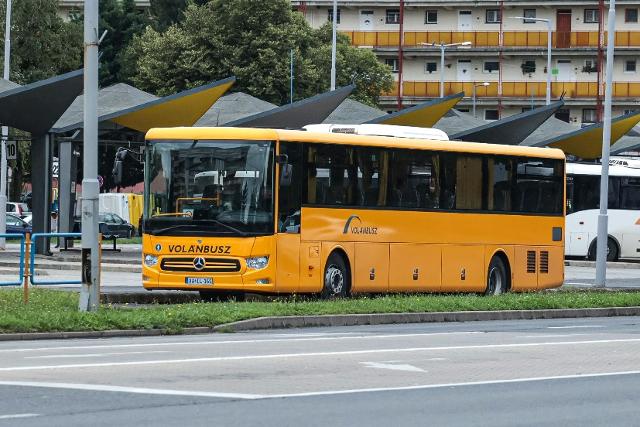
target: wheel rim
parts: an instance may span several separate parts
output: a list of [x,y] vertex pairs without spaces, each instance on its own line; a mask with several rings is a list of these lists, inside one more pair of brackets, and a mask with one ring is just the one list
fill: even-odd
[[336,295],[341,293],[343,289],[344,285],[344,275],[341,269],[334,265],[330,265],[327,269],[325,276],[325,282],[332,295]]
[[492,294],[498,294],[502,293],[502,289],[503,279],[501,274],[499,268],[494,266],[491,269],[489,273],[489,289]]

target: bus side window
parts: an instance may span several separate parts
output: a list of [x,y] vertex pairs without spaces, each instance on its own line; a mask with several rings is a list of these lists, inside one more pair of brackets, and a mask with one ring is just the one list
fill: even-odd
[[278,231],[285,233],[300,233],[301,219],[301,212],[302,190],[303,182],[307,182],[303,178],[303,143],[280,142],[280,153],[286,155],[291,166],[291,176],[287,183],[279,183],[278,214]]

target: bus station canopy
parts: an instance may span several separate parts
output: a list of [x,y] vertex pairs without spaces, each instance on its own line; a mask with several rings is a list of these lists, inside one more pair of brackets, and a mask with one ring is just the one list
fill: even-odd
[[640,136],[634,136],[626,135],[621,138],[614,144],[611,147],[610,155],[616,155],[627,152],[635,152],[640,151]]
[[564,105],[564,101],[560,100],[549,105],[526,111],[522,113],[509,116],[483,125],[450,135],[450,139],[474,142],[489,143],[495,143],[509,145],[518,145],[523,141],[540,126],[560,108]]
[[82,91],[83,87],[83,70],[78,70],[22,86],[16,85],[11,82],[4,81],[2,86],[10,89],[0,92],[0,121],[2,125],[19,129],[31,133],[32,137],[36,137],[46,134],[52,127],[57,120]]
[[259,99],[243,92],[237,92],[223,96],[196,122],[195,126],[202,127],[208,127],[223,126],[231,122],[260,113],[277,108],[277,105]]
[[328,92],[324,93],[289,104],[230,122],[224,126],[237,127],[273,128],[284,129],[299,129],[306,125],[322,123],[349,95],[356,86],[350,85]]
[[323,123],[330,124],[359,124],[383,117],[387,116],[387,113],[377,108],[373,107],[352,99],[347,98],[325,119]]
[[[582,159],[596,159],[601,157],[602,149],[603,127],[603,123],[597,123],[560,136],[533,144],[532,146],[560,148],[567,154],[573,155]],[[617,117],[612,120],[611,129],[611,143],[612,145],[633,128],[640,120],[640,113],[632,113],[630,114]]]
[[437,123],[445,114],[463,98],[465,92],[460,93],[441,98],[437,98],[417,105],[407,109],[400,110],[394,113],[376,118],[365,123],[374,124],[382,124],[408,126],[423,127],[431,127]]
[[[153,127],[191,126],[235,83],[235,77],[230,77],[225,79],[191,89],[161,98],[156,97],[125,84],[118,84],[99,91],[99,115],[98,120],[101,124],[107,122],[141,132],[145,132]],[[56,124],[52,132],[57,133],[64,133],[74,130],[83,128],[82,106],[84,101],[79,96],[76,101]]]

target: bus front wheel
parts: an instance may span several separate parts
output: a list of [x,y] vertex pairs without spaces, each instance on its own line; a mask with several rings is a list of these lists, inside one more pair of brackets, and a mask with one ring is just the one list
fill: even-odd
[[[619,256],[618,246],[614,240],[610,236],[607,240],[607,252],[606,261],[617,261]],[[590,246],[588,255],[588,259],[595,261],[597,252],[597,239],[595,239]]]
[[485,291],[485,295],[498,295],[506,292],[507,288],[507,270],[502,259],[498,256],[494,256],[489,265],[487,276],[487,286]]
[[336,253],[332,253],[329,257],[326,264],[324,274],[323,288],[321,294],[322,299],[341,298],[346,297],[348,292],[350,280],[349,272],[343,257]]

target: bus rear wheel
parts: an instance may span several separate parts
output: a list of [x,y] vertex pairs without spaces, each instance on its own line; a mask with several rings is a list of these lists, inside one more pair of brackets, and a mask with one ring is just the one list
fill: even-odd
[[322,299],[341,298],[346,297],[347,295],[350,283],[350,279],[349,272],[343,257],[336,253],[332,253],[329,257],[326,264],[324,273],[323,288],[321,292]]
[[487,286],[485,291],[485,295],[497,295],[505,293],[507,290],[507,270],[502,259],[498,256],[494,256],[489,264],[487,276]]
[[[619,256],[618,246],[614,240],[610,236],[607,240],[607,254],[606,261],[617,261]],[[592,242],[590,247],[588,255],[588,259],[595,261],[597,254],[597,239]]]

